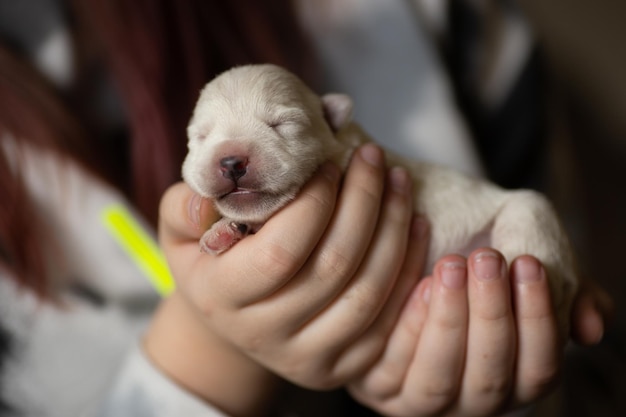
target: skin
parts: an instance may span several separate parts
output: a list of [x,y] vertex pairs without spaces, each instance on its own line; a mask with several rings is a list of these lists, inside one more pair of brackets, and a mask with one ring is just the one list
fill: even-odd
[[[508,269],[499,253],[486,247],[465,258],[452,254],[439,260],[432,276],[420,279],[428,243],[428,223],[413,213],[410,181],[404,169],[384,167],[382,151],[374,145],[365,145],[355,156],[340,187],[339,169],[325,164],[293,202],[278,213],[259,231],[217,258],[199,252],[197,239],[218,218],[208,202],[197,198],[185,184],[174,185],[164,196],[161,207],[160,240],[177,282],[177,291],[163,302],[144,340],[144,348],[154,364],[187,389],[233,416],[259,415],[270,406],[280,376],[308,388],[325,389],[346,385],[355,398],[383,414],[393,416],[450,415],[486,415],[532,402],[550,390],[560,370],[563,342],[559,337],[544,270],[534,257],[520,256]],[[586,290],[573,306],[573,331],[583,343],[598,342],[604,327],[601,296]]]

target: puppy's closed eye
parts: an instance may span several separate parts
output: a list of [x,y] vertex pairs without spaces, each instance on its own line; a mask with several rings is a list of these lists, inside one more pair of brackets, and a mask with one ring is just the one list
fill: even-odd
[[288,109],[284,109],[270,117],[266,122],[269,127],[276,129],[287,126],[294,125],[299,125],[304,127],[309,125],[310,121],[306,113],[301,109],[292,108]]
[[279,127],[279,126],[285,122],[278,120],[271,120],[265,123],[270,127],[270,128],[275,129]]
[[210,127],[205,125],[201,126],[190,127],[188,133],[189,138],[198,141],[204,141],[209,135],[210,131]]

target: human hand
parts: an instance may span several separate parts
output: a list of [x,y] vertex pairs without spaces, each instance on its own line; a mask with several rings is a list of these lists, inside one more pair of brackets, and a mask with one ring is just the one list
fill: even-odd
[[612,298],[603,288],[591,281],[583,281],[573,302],[571,314],[571,336],[574,341],[581,345],[588,346],[599,343],[602,339],[607,324],[612,318],[614,311],[614,302]]
[[[229,352],[244,353],[233,361],[223,361],[226,373],[236,374],[247,357],[300,385],[315,388],[330,388],[352,380],[351,389],[357,398],[366,393],[369,397],[364,402],[380,411],[397,415],[402,394],[397,392],[392,402],[387,389],[392,380],[404,387],[403,395],[416,396],[417,389],[426,389],[425,401],[418,406],[428,409],[428,386],[414,386],[415,378],[405,385],[405,373],[389,372],[385,362],[395,350],[401,352],[395,364],[404,362],[414,370],[420,367],[407,361],[414,350],[421,327],[435,316],[424,316],[429,308],[419,307],[420,292],[430,287],[439,275],[423,280],[396,325],[400,309],[421,273],[425,253],[424,222],[416,220],[410,229],[410,194],[401,170],[389,175],[391,187],[384,187],[384,170],[379,162],[373,166],[357,155],[347,176],[343,191],[336,200],[337,176],[318,174],[308,185],[300,197],[268,223],[257,235],[248,237],[222,256],[212,257],[199,252],[197,240],[209,224],[217,218],[208,203],[201,204],[183,183],[173,187],[163,199],[162,209],[161,240],[180,290],[171,299],[188,309],[196,322],[194,333],[210,333],[212,344],[224,344]],[[546,345],[544,360],[558,368],[561,343],[546,324],[555,317],[550,311],[544,330],[548,337],[533,339],[531,329],[524,333],[528,354],[514,359],[516,367],[527,362],[542,363],[533,353]],[[533,400],[547,388],[520,377],[517,401],[503,401],[506,407]],[[544,278],[522,297],[525,306],[550,299]],[[470,392],[483,380],[471,381],[464,375],[465,392]],[[210,359],[206,365],[217,376],[215,360],[204,350],[199,354]],[[443,312],[450,301],[444,298],[434,311]],[[550,368],[546,368],[545,386],[554,380]],[[487,293],[505,294],[501,278],[499,286]],[[235,401],[242,402],[240,385],[228,392],[238,392]],[[174,355],[191,351],[188,347],[174,349]],[[471,405],[452,409],[462,411],[476,406]],[[505,344],[503,357],[510,351],[510,344]],[[378,385],[381,373],[387,380],[382,385]],[[491,362],[484,361],[484,369],[492,369]],[[171,326],[180,329],[182,320],[178,320]],[[416,399],[407,409],[415,412]],[[422,352],[420,359],[427,362],[428,354]],[[487,340],[474,337],[474,345]],[[482,408],[496,407],[493,400]],[[407,244],[409,228],[414,234]],[[262,374],[258,367],[251,375]],[[511,377],[511,364],[505,377]]]
[[[551,303],[549,286],[542,265],[530,255],[515,259],[508,272],[502,255],[491,249],[480,249],[466,259],[459,256],[446,256],[437,263],[433,276],[423,279],[413,292],[390,338],[384,353],[367,373],[350,384],[349,389],[356,399],[385,415],[394,416],[445,415],[454,416],[485,416],[507,411],[535,401],[548,392],[555,383],[561,368],[564,341],[560,336],[555,312]],[[597,287],[583,286],[572,308],[571,332],[574,340],[587,344],[599,343],[611,304],[607,295]]]
[[[421,274],[427,247],[425,222],[413,218],[411,184],[407,171],[398,168],[386,171],[381,150],[369,144],[357,152],[346,174],[341,191],[338,195],[340,175],[336,168],[327,165],[303,189],[299,197],[269,220],[257,234],[247,237],[219,257],[200,253],[198,240],[206,228],[216,217],[209,204],[201,204],[196,210],[193,194],[185,184],[179,184],[170,189],[163,198],[161,209],[160,240],[179,288],[170,304],[184,304],[199,323],[185,340],[200,332],[208,333],[214,342],[216,339],[283,377],[305,387],[326,389],[341,385],[365,371],[382,350],[407,296]],[[150,356],[159,356],[159,343],[168,343],[164,338],[148,337]]]

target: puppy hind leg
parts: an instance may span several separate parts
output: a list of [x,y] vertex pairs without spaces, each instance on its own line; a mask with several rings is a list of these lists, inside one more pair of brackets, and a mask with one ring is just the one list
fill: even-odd
[[549,201],[542,195],[536,192],[523,190],[510,193],[500,212],[495,219],[491,237],[493,246],[502,252],[509,264],[517,257],[526,254],[533,255],[542,262],[550,284],[552,296],[561,329],[567,331],[570,307],[577,285],[577,278],[572,251],[566,235]]

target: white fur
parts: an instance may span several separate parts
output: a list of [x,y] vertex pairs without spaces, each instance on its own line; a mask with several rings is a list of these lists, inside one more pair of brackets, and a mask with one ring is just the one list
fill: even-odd
[[[330,159],[345,167],[354,149],[370,139],[350,118],[351,102],[347,96],[336,94],[319,97],[294,75],[279,67],[268,65],[253,65],[235,68],[220,75],[206,86],[201,94],[188,128],[189,152],[183,166],[183,178],[197,193],[212,200],[224,218],[205,233],[201,241],[204,250],[217,253],[226,249],[247,233],[238,227],[244,223],[254,231],[276,211],[290,201],[323,161]],[[418,211],[427,217],[431,225],[431,239],[428,263],[430,269],[437,258],[450,253],[469,253],[474,242],[481,241],[501,251],[509,262],[519,255],[530,254],[541,260],[548,274],[563,330],[567,327],[569,307],[577,285],[577,277],[569,243],[550,204],[541,194],[531,191],[506,191],[490,183],[465,176],[443,167],[403,159],[389,154],[389,165],[402,165],[409,169],[414,180],[415,202]],[[233,182],[223,176],[219,166],[219,160],[232,155],[244,156],[247,163],[247,172],[238,182],[239,194],[227,194],[233,187]]]

